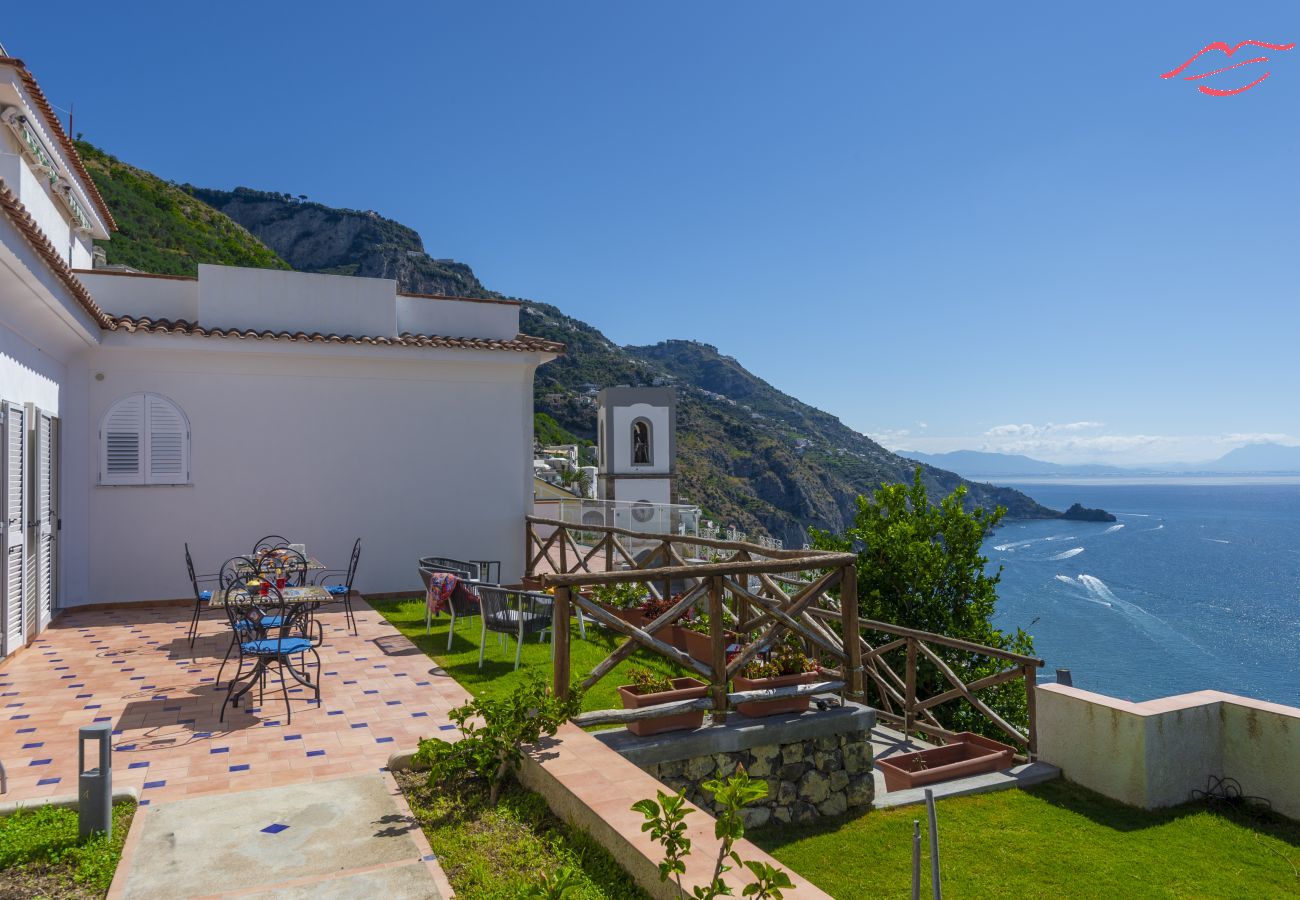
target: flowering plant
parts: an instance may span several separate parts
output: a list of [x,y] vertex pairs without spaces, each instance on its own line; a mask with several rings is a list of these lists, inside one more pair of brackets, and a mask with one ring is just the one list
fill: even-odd
[[807,656],[798,640],[788,636],[784,641],[771,649],[765,659],[753,659],[741,670],[744,677],[750,679],[768,678],[799,674],[817,669],[815,661]]

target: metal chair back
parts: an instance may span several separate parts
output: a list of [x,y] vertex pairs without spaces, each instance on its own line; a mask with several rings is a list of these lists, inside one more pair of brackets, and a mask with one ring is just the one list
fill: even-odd
[[272,534],[262,538],[255,543],[253,550],[255,556],[259,553],[268,550],[277,549],[281,547],[287,547],[289,543],[288,539],[282,536]]
[[472,562],[450,558],[429,556],[420,558],[419,566],[433,571],[446,572],[457,575],[464,579],[476,581],[480,580],[480,573],[479,566]]
[[258,562],[258,573],[274,580],[278,571],[284,573],[287,586],[304,586],[307,582],[307,560],[300,552],[283,546],[265,554]]

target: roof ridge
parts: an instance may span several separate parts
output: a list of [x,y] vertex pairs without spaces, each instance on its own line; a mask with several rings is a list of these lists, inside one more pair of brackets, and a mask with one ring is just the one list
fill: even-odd
[[85,167],[71,139],[63,129],[62,125],[34,76],[21,59],[7,56],[0,56],[0,65],[8,65],[16,68],[40,110],[59,139],[71,163],[81,178],[91,200],[105,218],[105,223],[111,231],[118,231],[118,226],[111,212]]
[[567,349],[564,344],[521,333],[510,339],[441,336],[404,332],[396,336],[347,335],[328,333],[263,329],[209,328],[187,320],[128,316],[111,316],[112,330],[122,330],[128,333],[170,334],[193,336],[263,340],[285,340],[309,343],[335,343],[380,346],[407,346],[427,348],[498,350],[521,352],[545,352],[561,354]]

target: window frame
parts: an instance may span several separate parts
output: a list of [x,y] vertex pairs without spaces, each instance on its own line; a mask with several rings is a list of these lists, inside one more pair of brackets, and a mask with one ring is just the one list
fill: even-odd
[[[647,418],[643,416],[638,416],[631,421],[630,430],[631,440],[629,465],[636,467],[653,467],[655,454],[654,449],[654,424]],[[647,462],[636,462],[636,440],[637,430],[640,425],[645,425],[647,456]]]
[[[182,407],[171,398],[155,392],[137,391],[119,397],[110,404],[101,418],[98,439],[98,486],[169,486],[192,484],[190,463],[191,433],[190,420]],[[135,471],[124,473],[109,473],[109,451],[108,437],[110,422],[123,406],[134,401],[139,403]],[[155,439],[177,435],[175,429],[156,428],[154,420],[155,404],[161,404],[168,408],[180,425],[179,456],[180,472],[154,472]]]

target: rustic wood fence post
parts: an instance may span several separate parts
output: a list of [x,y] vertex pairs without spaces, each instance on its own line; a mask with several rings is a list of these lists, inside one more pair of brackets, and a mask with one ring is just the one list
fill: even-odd
[[1036,760],[1037,752],[1036,719],[1036,667],[1026,664],[1022,669],[1026,691],[1028,723],[1027,728],[1027,756],[1031,762]]
[[559,541],[560,553],[559,574],[568,574],[568,569],[567,556],[568,534],[567,527],[561,527],[559,535]]
[[857,591],[856,586],[856,564],[847,564],[841,570],[840,596],[841,610],[843,614],[842,626],[846,661],[846,681],[848,699],[860,703],[865,703],[865,691]]
[[557,587],[554,595],[552,633],[554,655],[553,676],[553,692],[557,697],[564,698],[568,696],[570,683],[570,586],[562,585]]
[[917,647],[915,638],[906,637],[906,648],[905,692],[904,701],[904,737],[909,739],[915,722],[916,686]]
[[710,580],[709,596],[708,600],[710,624],[712,679],[713,720],[717,724],[725,723],[727,715],[727,672],[725,634],[723,615],[723,577],[714,575]]

